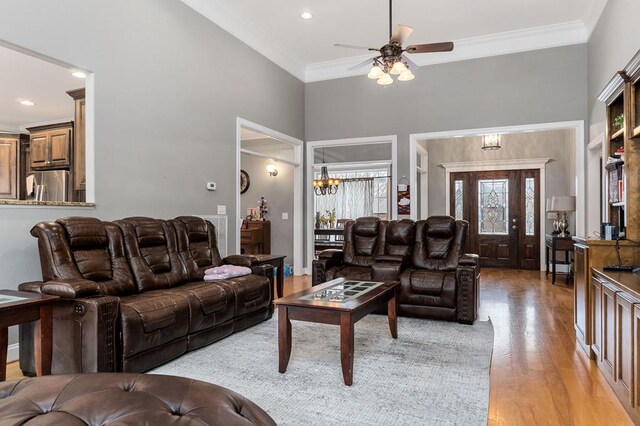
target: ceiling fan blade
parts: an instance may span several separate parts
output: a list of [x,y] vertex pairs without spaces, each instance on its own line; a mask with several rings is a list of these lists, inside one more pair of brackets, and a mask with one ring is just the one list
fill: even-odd
[[355,70],[362,67],[366,65],[372,65],[374,60],[377,58],[371,58],[364,61],[363,62],[349,68],[347,69],[350,70]]
[[380,49],[366,47],[362,46],[351,45],[343,44],[334,44],[335,47],[339,47],[346,48],[362,50],[377,51]]
[[397,25],[390,39],[389,43],[397,43],[401,46],[411,34],[415,30],[411,27],[403,25]]
[[420,53],[441,52],[445,52],[452,51],[454,47],[454,42],[442,42],[440,43],[435,43],[414,45],[406,46],[408,47],[404,50],[408,53]]

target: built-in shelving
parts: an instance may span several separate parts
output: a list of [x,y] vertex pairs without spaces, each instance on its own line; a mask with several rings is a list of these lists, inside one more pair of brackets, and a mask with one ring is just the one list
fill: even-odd
[[625,68],[617,73],[602,91],[598,99],[606,104],[606,115],[605,142],[603,146],[604,180],[604,221],[618,227],[621,232],[621,237],[635,241],[640,241],[640,50]]

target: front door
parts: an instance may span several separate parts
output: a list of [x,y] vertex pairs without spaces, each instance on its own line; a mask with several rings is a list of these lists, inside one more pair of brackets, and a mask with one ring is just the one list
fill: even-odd
[[470,223],[469,240],[470,251],[479,254],[481,266],[526,269],[539,269],[540,261],[540,221],[539,170],[512,170],[504,171],[451,173],[451,201],[450,210],[453,217],[466,220]]

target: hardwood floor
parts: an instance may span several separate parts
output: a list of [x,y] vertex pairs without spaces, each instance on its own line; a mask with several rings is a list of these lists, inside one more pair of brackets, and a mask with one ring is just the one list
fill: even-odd
[[[622,425],[633,424],[596,367],[576,345],[573,324],[573,289],[560,278],[555,286],[541,272],[492,269],[483,269],[481,279],[481,295],[480,320],[491,318],[495,332],[494,348],[491,371],[491,385],[489,411],[489,426],[526,424],[531,425]],[[290,294],[310,286],[312,280],[308,277],[287,277],[285,283],[285,294]],[[8,369],[8,380],[22,377],[17,363],[11,363]]]

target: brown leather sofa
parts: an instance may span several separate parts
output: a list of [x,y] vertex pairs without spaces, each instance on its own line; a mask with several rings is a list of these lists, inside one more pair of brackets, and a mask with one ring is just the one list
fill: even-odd
[[[31,232],[38,242],[43,281],[24,283],[19,286],[20,290],[57,295],[64,298],[53,307],[53,354],[52,373],[57,374],[87,372],[142,372],[271,317],[273,312],[272,267],[268,265],[256,265],[252,259],[244,256],[230,256],[222,259],[217,247],[215,229],[211,223],[196,217],[180,217],[170,220],[136,217],[109,222],[87,217],[71,217],[37,224]],[[224,281],[203,282],[204,270],[225,263],[251,267],[253,274]],[[20,328],[20,367],[26,375],[34,374],[33,339],[33,323]]]
[[324,250],[313,263],[313,285],[341,277],[358,280],[400,281],[399,304],[399,315],[446,320],[472,324],[477,316],[480,268],[477,255],[464,253],[469,223],[446,216],[435,216],[417,222],[406,220],[387,222],[374,217],[361,218],[345,223],[343,250]]
[[225,388],[205,382],[180,377],[159,375],[142,375],[126,373],[99,373],[37,377],[0,383],[0,425],[89,425],[93,426],[126,425],[276,425],[275,421],[262,409],[242,396]]

